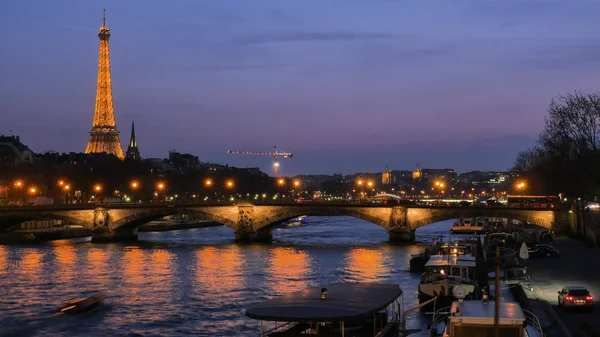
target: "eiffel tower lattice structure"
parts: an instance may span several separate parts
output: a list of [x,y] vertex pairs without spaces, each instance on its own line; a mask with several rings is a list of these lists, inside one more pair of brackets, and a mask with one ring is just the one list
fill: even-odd
[[124,159],[124,155],[119,138],[119,132],[116,128],[115,117],[113,107],[112,87],[111,82],[110,59],[109,48],[110,30],[106,25],[105,11],[103,18],[103,25],[99,28],[98,36],[100,43],[98,66],[98,73],[96,99],[94,117],[92,129],[90,132],[90,138],[86,148],[85,153],[107,153],[112,154],[120,159]]

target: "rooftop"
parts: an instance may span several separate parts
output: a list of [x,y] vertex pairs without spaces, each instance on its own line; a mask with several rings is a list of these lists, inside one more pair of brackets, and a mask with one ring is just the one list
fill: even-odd
[[471,256],[461,255],[432,255],[424,267],[456,266],[459,267],[475,267],[476,263],[475,262],[475,257]]
[[317,322],[340,321],[369,317],[374,313],[386,307],[403,294],[398,284],[352,283],[340,283],[326,286],[327,290],[326,300],[321,300],[321,287],[316,287],[282,295],[282,296],[256,304],[247,309],[246,314],[250,318],[268,321],[295,322],[306,322],[310,321]]
[[[452,309],[458,308],[459,315],[452,316],[450,321],[454,322],[468,324],[494,324],[494,315],[495,305],[494,301],[485,302],[472,300],[460,303],[454,301]],[[522,322],[526,320],[524,313],[518,303],[501,301],[499,305],[499,321],[501,325],[522,325]]]

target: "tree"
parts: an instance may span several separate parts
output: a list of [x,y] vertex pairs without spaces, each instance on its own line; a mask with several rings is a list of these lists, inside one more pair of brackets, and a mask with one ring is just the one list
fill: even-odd
[[562,192],[572,196],[587,198],[598,195],[600,188],[600,94],[587,94],[580,92],[575,92],[553,99],[550,103],[544,129],[539,137],[538,144],[532,148],[521,152],[517,156],[513,169],[517,171],[527,171],[529,176],[537,178],[541,181],[540,185],[546,193],[556,194]]

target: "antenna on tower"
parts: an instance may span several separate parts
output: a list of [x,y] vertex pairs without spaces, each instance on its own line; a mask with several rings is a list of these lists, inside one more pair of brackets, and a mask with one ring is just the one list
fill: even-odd
[[106,17],[105,13],[106,15],[106,11],[104,8],[103,10],[103,26],[106,26]]

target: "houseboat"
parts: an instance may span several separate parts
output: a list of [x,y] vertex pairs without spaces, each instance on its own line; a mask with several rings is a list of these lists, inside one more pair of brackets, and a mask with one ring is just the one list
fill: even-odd
[[483,232],[485,228],[485,224],[483,219],[477,219],[473,222],[473,218],[461,218],[456,220],[453,224],[450,229],[451,233],[474,233]]
[[271,337],[298,336],[328,336],[355,337],[372,336],[385,337],[398,336],[400,332],[400,319],[402,315],[402,291],[398,284],[354,283],[340,283],[322,287],[315,287],[287,294],[253,305],[246,310],[246,316],[259,321],[260,337]]
[[425,302],[437,296],[436,306],[447,306],[451,304],[454,299],[452,289],[457,286],[462,286],[469,294],[473,293],[475,286],[473,281],[475,274],[475,270],[476,264],[474,256],[458,255],[437,255],[431,257],[425,266],[425,271],[422,276],[418,289],[418,295],[419,303]]
[[465,290],[457,287],[454,292],[457,299],[451,306],[439,309],[434,315],[429,336],[434,337],[492,336],[494,332],[495,308],[495,301],[499,300],[498,320],[500,337],[544,337],[539,319],[532,313],[524,309],[515,301],[511,291],[505,284],[501,289],[501,298],[490,300],[485,294],[482,300],[464,300]]

